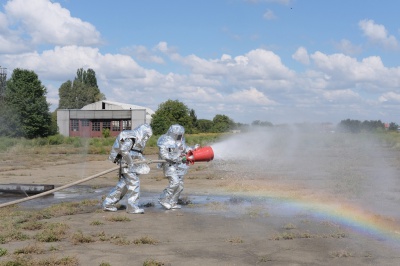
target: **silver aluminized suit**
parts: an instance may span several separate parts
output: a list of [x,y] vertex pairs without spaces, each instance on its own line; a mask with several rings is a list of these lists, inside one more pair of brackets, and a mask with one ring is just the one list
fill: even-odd
[[169,182],[168,186],[163,191],[159,198],[159,202],[165,209],[179,209],[182,207],[177,204],[180,195],[184,188],[184,176],[187,172],[189,166],[181,160],[189,151],[195,148],[186,146],[184,134],[185,131],[183,126],[175,124],[168,129],[167,133],[159,137],[157,144],[159,148],[159,159],[166,160],[166,162],[158,164],[158,167],[163,169],[164,176],[168,178]]
[[[147,164],[143,163],[139,164],[133,162],[136,160],[140,161],[145,160],[145,158],[142,153],[145,147],[147,141],[152,135],[152,130],[149,124],[143,124],[132,130],[124,130],[117,136],[110,153],[109,158],[113,163],[120,164],[120,178],[116,186],[111,191],[102,203],[103,210],[108,211],[117,211],[116,205],[126,194],[127,200],[126,212],[131,213],[144,213],[143,209],[139,208],[138,203],[140,195],[140,185],[139,174],[149,174],[150,168]],[[121,167],[125,165],[128,167]]]

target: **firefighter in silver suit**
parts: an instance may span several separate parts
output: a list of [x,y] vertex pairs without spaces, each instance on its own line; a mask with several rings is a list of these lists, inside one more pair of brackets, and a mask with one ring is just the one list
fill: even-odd
[[185,130],[183,126],[175,124],[168,129],[167,133],[159,137],[157,144],[159,148],[159,159],[167,161],[158,164],[158,167],[163,169],[164,176],[168,178],[169,182],[168,186],[163,191],[159,199],[159,203],[166,209],[179,209],[182,207],[177,204],[180,195],[184,188],[184,176],[187,172],[189,167],[185,156],[190,150],[194,150],[199,146],[197,143],[195,147],[186,146],[184,134]]
[[142,153],[148,140],[152,135],[152,130],[149,124],[143,124],[132,130],[124,130],[117,136],[110,153],[109,158],[112,162],[120,165],[120,169],[119,180],[117,184],[110,192],[103,202],[102,205],[104,211],[117,211],[116,205],[125,195],[127,198],[127,202],[126,211],[129,213],[144,213],[143,209],[139,208],[138,203],[140,195],[140,185],[139,174],[148,174],[150,171],[150,167],[145,163],[136,163],[133,161],[143,161],[145,158]]

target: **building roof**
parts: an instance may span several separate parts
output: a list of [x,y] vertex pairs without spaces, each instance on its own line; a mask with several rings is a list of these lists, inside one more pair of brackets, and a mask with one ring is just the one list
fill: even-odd
[[126,110],[145,109],[146,111],[146,119],[147,121],[151,121],[151,115],[155,113],[152,109],[145,107],[142,106],[123,103],[104,100],[89,104],[80,109],[83,110]]

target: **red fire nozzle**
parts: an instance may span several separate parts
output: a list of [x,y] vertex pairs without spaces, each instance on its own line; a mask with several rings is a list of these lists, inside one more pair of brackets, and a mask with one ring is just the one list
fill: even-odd
[[207,162],[213,160],[214,156],[214,154],[213,149],[209,146],[204,146],[206,147],[201,147],[195,150],[189,151],[186,156],[189,163],[193,164],[196,162]]

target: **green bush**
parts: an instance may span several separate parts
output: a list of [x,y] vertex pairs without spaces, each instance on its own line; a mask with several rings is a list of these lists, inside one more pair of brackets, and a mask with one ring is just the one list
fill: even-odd
[[46,138],[37,138],[32,140],[33,142],[33,146],[43,146],[48,145],[48,139]]
[[0,138],[0,152],[6,151],[9,148],[14,146],[18,143],[18,139],[17,138],[1,137]]
[[200,133],[198,134],[185,134],[187,145],[191,145],[200,144],[200,146],[206,146],[216,142],[217,141],[223,136],[226,134],[218,133]]
[[63,136],[59,134],[51,136],[48,137],[48,141],[49,145],[59,145],[64,143],[64,136]]
[[103,128],[102,135],[105,139],[106,138],[110,137],[110,129],[106,128],[104,130]]

